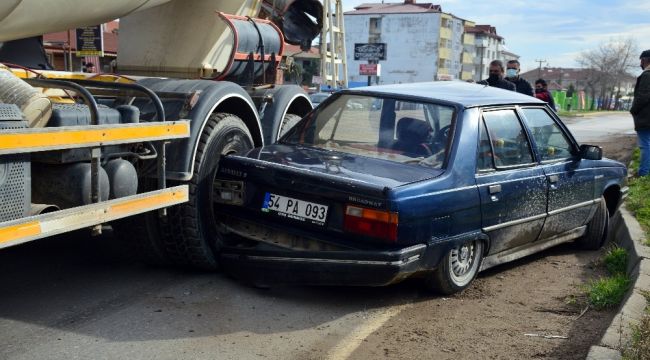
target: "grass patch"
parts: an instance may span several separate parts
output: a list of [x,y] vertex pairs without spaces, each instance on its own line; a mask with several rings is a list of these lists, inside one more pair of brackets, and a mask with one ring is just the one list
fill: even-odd
[[624,274],[627,272],[628,257],[627,251],[623,248],[617,247],[612,247],[606,254],[604,258],[604,263],[609,274],[613,275]]
[[[622,351],[623,359],[626,360],[635,360],[650,359],[650,316],[649,312],[650,308],[647,304],[646,309],[646,315],[644,315],[640,322],[632,327],[632,334],[631,343]],[[647,302],[650,302],[650,292],[643,292]]]
[[597,310],[600,310],[613,307],[619,304],[623,300],[631,282],[628,276],[621,274],[603,278],[591,282],[588,286],[588,297],[590,305]]
[[[647,302],[645,310],[646,314],[642,318],[638,324],[632,326],[632,334],[631,343],[627,345],[622,352],[623,359],[628,360],[637,360],[650,359],[650,292],[644,291],[642,293]],[[626,203],[629,210],[632,211],[646,233],[650,227],[650,176],[633,179],[629,184],[630,190]],[[640,151],[638,148],[634,151],[629,168],[634,173],[638,173],[638,169],[640,157]],[[650,241],[647,237],[643,244],[650,247]]]
[[[632,179],[629,184],[629,194],[626,203],[629,210],[632,211],[646,233],[647,233],[650,228],[650,175],[638,178]],[[634,151],[630,165],[630,171],[636,173],[638,169],[640,154],[639,148]],[[646,246],[650,246],[650,239],[646,239],[644,243]]]
[[626,274],[628,259],[628,254],[625,249],[616,246],[609,249],[604,257],[602,262],[610,275],[591,282],[586,286],[586,292],[589,304],[595,309],[600,310],[613,307],[619,304],[623,299],[631,283],[631,279]]

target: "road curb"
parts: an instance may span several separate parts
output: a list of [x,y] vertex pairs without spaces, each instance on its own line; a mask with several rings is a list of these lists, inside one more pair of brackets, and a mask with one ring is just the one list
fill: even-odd
[[622,205],[620,209],[611,220],[613,228],[610,234],[610,239],[628,251],[629,259],[627,272],[632,280],[632,289],[627,295],[614,318],[599,343],[591,347],[586,359],[590,360],[621,359],[620,349],[631,340],[631,327],[638,323],[643,315],[647,304],[646,299],[642,294],[643,291],[650,291],[650,248],[643,245],[645,235],[640,225],[631,213]]

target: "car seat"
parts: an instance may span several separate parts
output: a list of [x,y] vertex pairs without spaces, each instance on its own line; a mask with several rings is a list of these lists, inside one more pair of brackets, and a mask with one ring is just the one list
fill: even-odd
[[432,151],[427,143],[429,137],[432,130],[428,123],[425,121],[408,117],[404,117],[399,119],[396,126],[396,140],[392,146],[393,150],[399,151],[408,156],[415,157],[427,157],[432,155]]

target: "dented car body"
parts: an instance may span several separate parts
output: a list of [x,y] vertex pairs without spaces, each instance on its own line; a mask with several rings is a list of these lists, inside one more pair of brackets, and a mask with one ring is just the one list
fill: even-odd
[[479,271],[571,240],[589,250],[601,247],[606,236],[609,215],[614,213],[627,190],[625,165],[603,158],[599,147],[578,144],[550,107],[534,98],[512,92],[467,83],[439,82],[382,86],[343,91],[332,96],[302,120],[275,144],[257,148],[243,156],[223,156],[214,183],[214,210],[219,220],[222,268],[245,281],[263,285],[286,283],[338,285],[386,285],[419,274],[427,285],[447,295],[466,288]]

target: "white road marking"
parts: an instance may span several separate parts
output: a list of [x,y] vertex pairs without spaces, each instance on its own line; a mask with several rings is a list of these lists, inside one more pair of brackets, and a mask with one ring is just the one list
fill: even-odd
[[326,360],[339,360],[348,359],[351,354],[356,350],[367,337],[380,328],[388,321],[395,316],[408,307],[413,305],[409,303],[405,305],[393,306],[386,309],[379,310],[371,314],[368,320],[360,324],[327,353]]

